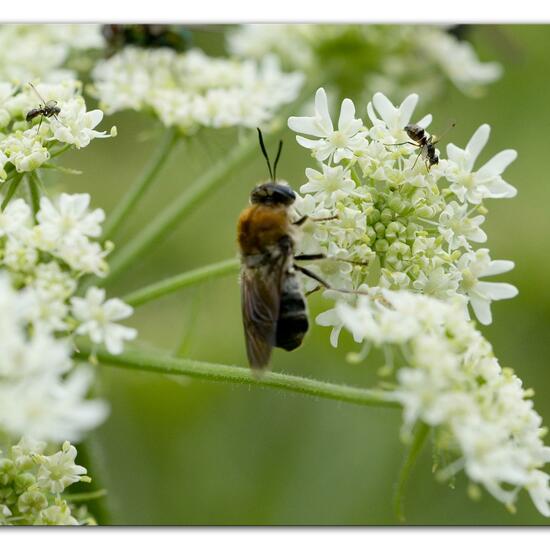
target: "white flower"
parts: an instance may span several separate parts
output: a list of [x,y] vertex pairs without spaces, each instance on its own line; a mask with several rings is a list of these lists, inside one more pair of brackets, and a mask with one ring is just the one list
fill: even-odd
[[459,40],[453,36],[436,29],[426,29],[417,34],[418,44],[422,49],[424,55],[436,61],[454,84],[462,91],[469,94],[476,94],[481,87],[498,79],[502,73],[502,69],[500,65],[494,62],[484,63],[480,62],[471,44],[463,40]]
[[126,47],[108,60],[99,61],[93,72],[94,93],[100,100],[101,108],[111,113],[124,109],[151,110],[167,126],[175,126],[188,135],[202,126],[219,128],[233,126],[255,127],[270,121],[280,107],[296,98],[303,82],[303,76],[299,73],[285,73],[281,71],[278,60],[270,55],[260,62],[209,57],[197,48],[181,54],[167,48],[151,49]]
[[[405,126],[409,124],[411,117],[419,98],[418,94],[411,94],[406,97],[399,107],[395,107],[387,97],[383,94],[378,92],[374,94],[372,101],[368,103],[367,108],[368,115],[374,127],[373,132],[379,131],[380,127],[385,127],[393,137],[398,137],[403,138]],[[425,128],[431,123],[432,115],[426,115],[417,124]],[[381,118],[377,116],[376,111]],[[408,139],[403,140],[408,142]]]
[[501,73],[501,67],[495,63],[480,63],[471,44],[453,37],[444,26],[422,25],[394,25],[318,24],[246,24],[231,30],[226,34],[228,51],[244,59],[259,59],[271,53],[276,54],[286,66],[314,73],[320,66],[330,68],[326,71],[332,87],[349,87],[349,74],[359,73],[357,86],[367,94],[380,91],[402,97],[411,91],[422,92],[423,99],[430,99],[444,91],[445,77],[464,93],[475,94],[482,91],[482,87],[497,79]]
[[31,209],[23,199],[18,198],[11,201],[1,213],[0,211],[0,237],[7,236],[16,237],[22,230],[24,228],[28,227],[31,217]]
[[449,161],[445,176],[451,183],[450,188],[461,202],[467,201],[473,204],[478,204],[485,198],[513,198],[517,193],[516,189],[502,179],[501,175],[508,165],[516,159],[517,152],[511,149],[500,152],[487,162],[478,171],[473,171],[474,163],[487,142],[490,134],[490,128],[489,124],[482,124],[474,134],[464,150],[451,143],[447,145],[447,153]]
[[[399,107],[395,107],[382,93],[376,93],[367,111],[374,126],[369,128],[357,119],[356,128],[361,128],[353,138],[353,158],[333,153],[328,162],[319,161],[315,168],[306,168],[307,183],[299,189],[305,195],[297,200],[295,209],[300,215],[326,220],[318,223],[306,222],[297,240],[298,252],[307,254],[322,253],[335,259],[321,262],[311,268],[335,288],[356,289],[365,284],[393,289],[407,289],[446,300],[472,301],[472,306],[483,323],[489,322],[488,305],[491,299],[510,297],[517,291],[504,283],[479,283],[477,276],[484,270],[474,269],[478,275],[473,276],[470,267],[473,244],[486,242],[487,236],[481,228],[487,210],[481,199],[497,185],[488,179],[501,159],[510,159],[509,151],[501,153],[472,176],[469,171],[466,176],[476,182],[476,193],[481,193],[479,202],[473,206],[461,200],[453,178],[463,169],[455,161],[441,158],[439,164],[429,167],[417,162],[418,148],[410,144],[400,145],[403,139],[410,141],[403,128],[410,122],[419,95],[410,94]],[[319,138],[314,147],[329,147],[328,137],[333,125],[328,114],[326,94],[321,90],[316,93],[317,113],[314,117],[294,117],[289,125],[304,132],[317,132]],[[481,126],[463,154],[471,165],[488,137],[488,127]],[[330,336],[333,343],[337,340],[338,324],[333,325],[334,315],[319,316],[320,323],[336,327]],[[303,284],[308,291],[315,288],[315,283],[306,279]],[[432,120],[430,115],[419,121],[424,126]]]
[[528,491],[536,507],[545,517],[550,515],[550,477],[542,469],[550,460],[550,450],[542,441],[541,421],[519,379],[508,369],[501,369],[489,344],[464,316],[460,302],[449,303],[405,291],[395,292],[371,288],[368,296],[360,296],[354,308],[348,303],[337,303],[335,310],[339,322],[359,340],[364,339],[387,350],[387,357],[403,357],[403,362],[396,366],[396,388],[391,394],[403,407],[404,432],[408,434],[417,421],[425,423],[434,429],[435,454],[444,453],[450,463],[437,474],[444,480],[463,469],[474,483],[482,484],[495,498],[512,507],[521,488]]
[[301,186],[300,193],[311,193],[315,195],[315,199],[320,203],[322,203],[327,207],[332,206],[341,199],[347,196],[349,192],[355,188],[355,184],[351,178],[349,171],[340,166],[331,167],[324,164],[322,166],[322,173],[310,168],[306,168],[307,183]]
[[349,98],[343,100],[338,121],[338,129],[335,131],[329,112],[326,92],[323,88],[319,88],[316,93],[315,100],[315,115],[311,117],[289,117],[288,122],[289,128],[296,132],[320,138],[316,140],[305,138],[301,136],[296,137],[299,144],[306,148],[312,149],[314,157],[321,161],[333,156],[334,162],[338,163],[342,158],[352,158],[354,149],[362,145],[366,133],[361,131],[363,124],[361,120],[355,118],[355,106]]
[[475,252],[464,254],[459,261],[457,266],[462,274],[461,287],[468,296],[473,310],[480,323],[487,325],[492,323],[492,317],[490,307],[491,301],[513,298],[518,294],[517,288],[511,284],[479,281],[480,278],[505,273],[514,268],[514,262],[506,260],[491,260],[488,249],[480,249]]
[[468,206],[466,203],[459,205],[455,200],[448,204],[440,215],[439,220],[439,230],[449,245],[449,250],[454,250],[461,247],[469,249],[468,240],[479,243],[487,241],[487,236],[483,230],[479,227],[484,221],[485,217],[481,215],[476,216],[472,218],[468,218]]
[[72,310],[75,317],[80,323],[76,334],[87,334],[94,343],[105,343],[107,349],[110,353],[119,354],[123,351],[123,340],[133,340],[137,335],[137,330],[114,323],[132,315],[133,309],[122,301],[116,298],[105,301],[105,290],[94,287],[87,290],[85,298],[73,297],[71,300]]
[[37,478],[39,486],[53,493],[59,493],[63,492],[65,488],[72,484],[80,481],[82,476],[87,473],[86,468],[75,464],[77,453],[76,448],[67,441],[65,441],[61,450],[52,455],[42,458]]
[[12,134],[0,142],[0,146],[11,164],[13,164],[18,172],[25,172],[32,171],[38,168],[50,158],[50,154],[48,150],[42,143],[34,129],[29,129],[22,133]]
[[412,286],[415,289],[436,298],[447,299],[456,295],[460,280],[460,275],[459,271],[449,272],[442,267],[437,267],[426,274],[422,269],[419,273]]
[[59,119],[60,123],[54,125],[53,134],[58,141],[69,144],[74,145],[78,148],[86,147],[92,139],[111,137],[104,131],[100,132],[93,129],[103,120],[103,112],[98,109],[90,111],[86,111],[86,106],[82,100],[74,99],[63,104]]
[[99,209],[89,212],[90,194],[70,194],[62,193],[57,200],[55,205],[46,197],[42,197],[40,201],[40,210],[36,216],[45,237],[49,241],[54,243],[58,241],[73,242],[84,236],[91,237],[98,237],[101,233],[101,224],[105,217],[103,210]]

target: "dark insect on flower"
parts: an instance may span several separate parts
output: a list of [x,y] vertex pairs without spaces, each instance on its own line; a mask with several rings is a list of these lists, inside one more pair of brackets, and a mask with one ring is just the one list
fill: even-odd
[[[270,180],[255,187],[250,194],[251,205],[242,212],[238,221],[238,240],[241,256],[241,305],[248,360],[252,369],[263,369],[268,365],[273,347],[277,347],[290,351],[300,346],[309,327],[306,303],[298,275],[298,271],[315,280],[322,287],[331,288],[324,280],[309,270],[296,264],[296,260],[319,260],[327,257],[323,254],[295,255],[295,229],[308,219],[307,215],[292,223],[290,216],[290,207],[296,199],[295,193],[288,185],[277,182],[276,171],[282,148],[281,141],[272,169],[261,132],[258,128],[260,146],[268,165]],[[312,221],[325,221],[338,218],[333,216]],[[355,291],[340,290],[341,292],[356,293]],[[365,265],[361,262],[350,262]]]
[[144,48],[159,48],[163,47],[172,49],[179,52],[183,52],[190,48],[192,41],[192,33],[187,27],[179,25],[147,24],[113,24],[109,25],[103,25],[102,32],[108,44],[109,54],[112,54],[126,46],[131,45]]
[[[395,144],[391,144],[394,146],[409,144],[419,148],[419,152],[412,167],[414,169],[419,157],[422,156],[425,162],[428,172],[432,166],[439,164],[439,158],[435,146],[440,140],[442,136],[436,137],[428,134],[424,128],[417,124],[408,124],[404,129],[408,136],[412,141]],[[451,128],[455,126],[453,122],[447,131],[443,132],[446,133]]]
[[27,122],[31,122],[35,118],[38,116],[41,116],[37,131],[38,132],[42,123],[43,118],[49,118],[53,117],[60,121],[56,116],[60,114],[61,110],[57,105],[57,101],[51,100],[46,102],[39,93],[35,86],[29,82],[29,84],[36,94],[42,103],[36,108],[34,108],[28,111],[25,118]]

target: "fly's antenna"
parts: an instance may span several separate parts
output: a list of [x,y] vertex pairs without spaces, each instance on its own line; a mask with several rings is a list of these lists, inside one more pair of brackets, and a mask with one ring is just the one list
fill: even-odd
[[32,82],[28,82],[29,86],[33,89],[35,93],[45,106],[46,103],[44,99],[40,94],[37,89],[33,84]]
[[259,139],[260,147],[264,157],[265,157],[267,164],[271,180],[274,180],[273,173],[271,165],[268,154],[266,150],[266,149],[263,138],[260,128],[257,128]]
[[448,132],[456,126],[456,121],[453,120],[441,135],[434,136],[435,139],[434,139],[432,143],[435,144],[439,142]]
[[280,139],[277,154],[274,162],[273,169],[273,180],[276,181],[276,175],[278,162],[280,158],[282,150],[283,145],[283,141],[281,140]]

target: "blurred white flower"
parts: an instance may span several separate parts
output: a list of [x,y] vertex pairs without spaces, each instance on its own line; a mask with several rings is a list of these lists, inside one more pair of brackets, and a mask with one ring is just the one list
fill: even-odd
[[101,108],[110,114],[124,109],[152,111],[167,126],[176,126],[184,133],[192,133],[202,126],[217,128],[235,126],[256,127],[270,121],[281,106],[294,100],[297,96],[303,82],[303,76],[299,73],[283,73],[276,57],[268,56],[260,62],[209,57],[197,48],[181,54],[167,48],[150,49],[127,47],[107,60],[99,61],[93,72],[93,93],[99,98]]
[[94,343],[104,343],[109,353],[120,354],[123,349],[123,341],[134,339],[137,335],[137,331],[114,322],[130,317],[133,312],[132,308],[119,299],[115,298],[105,301],[105,290],[94,287],[90,287],[87,292],[85,298],[73,297],[71,303],[73,315],[81,323],[77,330],[77,334],[87,334]]
[[528,491],[540,514],[550,517],[550,498],[549,477],[542,469],[550,460],[550,447],[546,447],[542,440],[541,417],[534,411],[529,392],[523,389],[521,381],[510,370],[501,368],[489,344],[465,317],[461,301],[450,303],[405,291],[394,292],[378,288],[370,288],[367,296],[360,296],[355,307],[345,302],[337,303],[335,310],[337,322],[351,332],[356,340],[384,348],[395,361],[391,366],[396,370],[396,387],[392,392],[394,397],[403,407],[404,432],[408,434],[416,422],[424,422],[435,430],[434,444],[436,453],[444,453],[453,460],[437,474],[442,480],[463,469],[471,480],[482,485],[496,498],[511,507],[522,488]]
[[502,74],[502,68],[497,62],[480,62],[471,44],[463,40],[459,40],[455,37],[432,27],[418,33],[418,44],[427,58],[435,61],[457,88],[467,94],[473,95],[478,94],[483,87],[499,79]]
[[98,237],[101,233],[101,224],[105,218],[103,210],[99,209],[89,212],[90,194],[71,194],[62,193],[57,199],[55,206],[47,197],[40,198],[40,210],[37,214],[37,220],[46,239],[53,242],[62,241],[75,241],[82,237]]

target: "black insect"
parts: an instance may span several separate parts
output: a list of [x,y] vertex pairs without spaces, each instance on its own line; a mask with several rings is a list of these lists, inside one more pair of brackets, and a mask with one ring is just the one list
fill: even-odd
[[[436,137],[428,134],[424,128],[417,124],[408,124],[404,129],[408,136],[412,141],[405,142],[391,145],[397,146],[407,144],[409,144],[419,148],[419,152],[412,167],[414,169],[419,157],[422,156],[425,162],[428,172],[432,166],[439,164],[439,158],[435,146],[440,140],[442,136]],[[455,126],[453,122],[449,129]],[[447,133],[448,129],[444,132]]]
[[44,118],[49,118],[53,117],[59,121],[57,115],[59,115],[61,111],[57,104],[57,101],[51,100],[46,102],[39,93],[35,86],[29,82],[29,84],[36,94],[42,103],[36,108],[34,108],[28,111],[25,118],[27,122],[32,122],[35,117],[40,116],[40,121],[38,126],[37,133],[39,132],[42,122]]

